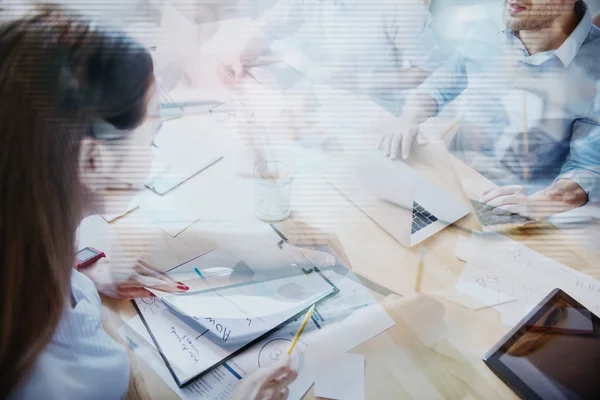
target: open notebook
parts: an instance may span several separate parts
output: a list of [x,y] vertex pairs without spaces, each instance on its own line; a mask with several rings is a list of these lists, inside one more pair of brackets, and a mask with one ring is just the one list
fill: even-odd
[[[302,268],[292,263],[271,273],[255,275],[243,281],[216,287],[199,273],[197,282],[187,283],[192,289],[186,294],[173,295],[157,292],[157,297],[132,300],[163,359],[178,385],[182,387],[210,371],[300,316],[312,305],[336,294],[339,289],[317,268]],[[283,252],[293,250],[284,240],[272,243]]]

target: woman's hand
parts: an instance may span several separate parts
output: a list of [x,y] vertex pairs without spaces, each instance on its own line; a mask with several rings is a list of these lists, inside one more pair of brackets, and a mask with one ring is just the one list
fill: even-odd
[[132,263],[123,262],[113,263],[104,258],[90,266],[79,271],[93,281],[98,291],[106,296],[117,299],[130,299],[154,296],[143,287],[151,287],[173,293],[181,293],[190,289],[180,282],[175,282],[165,274],[146,262],[143,258],[139,258]]
[[243,379],[235,389],[230,397],[231,400],[282,400],[287,399],[289,392],[288,386],[297,378],[297,372],[290,367],[290,358],[287,356],[282,360],[267,367],[261,368]]

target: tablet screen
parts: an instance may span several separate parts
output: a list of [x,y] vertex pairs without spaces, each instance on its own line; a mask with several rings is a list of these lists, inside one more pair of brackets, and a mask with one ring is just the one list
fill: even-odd
[[554,296],[537,308],[534,315],[497,349],[486,362],[504,381],[523,397],[530,398],[557,399],[600,399],[600,323],[598,318],[563,292],[559,290]]

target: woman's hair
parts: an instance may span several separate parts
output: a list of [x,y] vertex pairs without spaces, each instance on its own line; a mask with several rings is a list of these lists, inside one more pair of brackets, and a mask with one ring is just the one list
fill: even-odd
[[70,300],[71,293],[70,280],[74,259],[74,234],[82,215],[83,188],[77,178],[81,138],[93,135],[92,125],[100,120],[125,132],[140,125],[145,119],[148,89],[153,81],[153,69],[151,57],[145,49],[122,33],[96,27],[89,22],[56,6],[44,6],[31,15],[0,26],[0,186],[0,352],[0,398],[14,391],[34,365],[37,357],[50,340]]

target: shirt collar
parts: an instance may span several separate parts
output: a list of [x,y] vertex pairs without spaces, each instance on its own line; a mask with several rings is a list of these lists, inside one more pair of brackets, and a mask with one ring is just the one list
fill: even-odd
[[[585,2],[579,0],[575,7],[580,10],[584,11],[584,15],[576,28],[562,45],[557,49],[552,51],[536,54],[531,57],[534,64],[539,64],[555,55],[562,62],[565,67],[569,66],[575,57],[577,53],[587,38],[589,33],[593,26],[591,14]],[[512,40],[515,36],[515,32],[512,30],[507,28],[502,31],[506,36],[506,38]]]
[[586,5],[582,0],[576,6],[581,6],[585,12],[580,22],[576,28],[563,44],[555,51],[556,56],[559,58],[566,67],[571,63],[588,36],[589,33],[593,26],[591,14]]

